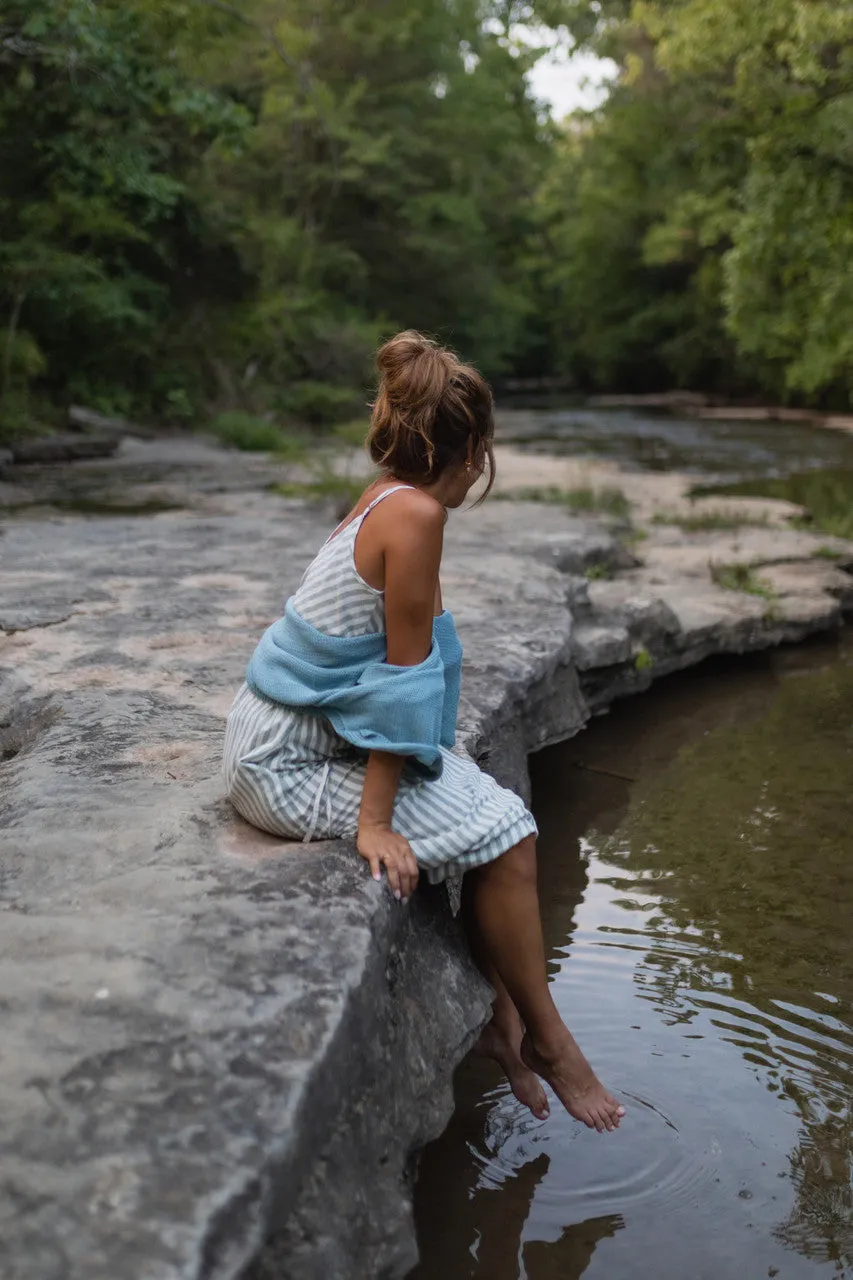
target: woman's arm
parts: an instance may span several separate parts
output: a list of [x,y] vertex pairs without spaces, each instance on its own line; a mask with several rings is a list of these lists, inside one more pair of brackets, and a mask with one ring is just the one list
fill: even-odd
[[[430,653],[445,516],[443,508],[430,496],[414,492],[384,511],[379,507],[372,517],[378,526],[380,513],[385,517],[375,535],[382,537],[384,554],[385,609],[388,663],[409,667],[423,662]],[[384,864],[393,896],[405,901],[418,882],[418,868],[408,840],[392,830],[393,807],[405,758],[393,753],[372,751],[368,760],[359,815],[357,849],[368,862],[375,880],[380,878],[380,864]]]

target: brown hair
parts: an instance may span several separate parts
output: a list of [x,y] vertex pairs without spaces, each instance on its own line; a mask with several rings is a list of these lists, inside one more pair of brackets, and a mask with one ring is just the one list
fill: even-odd
[[494,431],[493,400],[489,385],[477,370],[465,364],[451,351],[414,330],[403,331],[384,344],[377,353],[376,364],[380,379],[366,443],[372,460],[401,479],[424,483],[435,482],[447,468],[462,465],[470,459],[488,466],[488,483],[483,498],[493,486],[495,467],[492,443]]

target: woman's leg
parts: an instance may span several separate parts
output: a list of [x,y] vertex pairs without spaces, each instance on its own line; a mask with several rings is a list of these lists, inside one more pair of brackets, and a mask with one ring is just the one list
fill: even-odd
[[546,1119],[550,1112],[548,1101],[537,1074],[523,1062],[520,1052],[524,1029],[521,1019],[499,975],[490,960],[476,921],[473,898],[473,884],[467,874],[463,881],[461,916],[471,952],[478,967],[495,991],[491,1020],[484,1029],[475,1047],[475,1051],[498,1062],[506,1075],[513,1093],[538,1119]]
[[537,890],[535,840],[531,835],[497,859],[468,873],[472,881],[471,895],[478,936],[490,963],[494,967],[527,1030],[520,1050],[525,1063],[549,1083],[572,1116],[601,1131],[615,1129],[625,1111],[600,1083],[562,1020],[552,998],[548,983]]

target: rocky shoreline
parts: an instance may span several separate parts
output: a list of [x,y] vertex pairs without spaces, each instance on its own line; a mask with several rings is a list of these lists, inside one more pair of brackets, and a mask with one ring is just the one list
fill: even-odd
[[[136,442],[87,470],[44,466],[0,487],[9,512],[0,539],[0,795],[4,1034],[1,1098],[4,1238],[9,1280],[64,1280],[95,1276],[344,1280],[404,1276],[415,1256],[405,1172],[412,1153],[439,1130],[450,1112],[450,1076],[488,1014],[488,990],[467,959],[441,893],[419,891],[410,907],[398,908],[344,843],[288,846],[251,830],[222,801],[218,773],[223,718],[254,640],[330,527],[330,512],[266,492],[276,466],[192,441]],[[627,541],[604,515],[573,516],[557,502],[494,501],[449,523],[443,587],[466,649],[459,743],[505,783],[527,790],[526,754],[575,733],[610,702],[708,656],[762,648],[835,626],[853,605],[853,545],[788,526],[787,504],[727,499],[755,522],[692,531],[675,517],[697,512],[678,476],[639,477],[586,467],[584,484],[619,486],[644,537]],[[575,464],[506,453],[502,489],[576,484]],[[83,484],[120,493],[128,512],[83,518],[56,505]],[[729,584],[714,566],[744,566]]]

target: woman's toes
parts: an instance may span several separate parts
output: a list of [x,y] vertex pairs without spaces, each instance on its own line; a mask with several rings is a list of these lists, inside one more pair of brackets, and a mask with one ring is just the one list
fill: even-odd
[[550,1116],[550,1107],[539,1077],[521,1059],[508,1034],[492,1021],[482,1032],[476,1047],[478,1052],[497,1061],[504,1071],[515,1097],[527,1107],[537,1119],[544,1120]]
[[505,1064],[506,1073],[512,1091],[517,1099],[529,1108],[533,1115],[538,1119],[542,1120],[547,1119],[550,1114],[549,1104],[539,1079],[532,1073],[525,1069],[520,1062]]
[[537,1119],[544,1120],[550,1117],[550,1106],[543,1090],[540,1097],[535,1106],[530,1106],[533,1113]]

